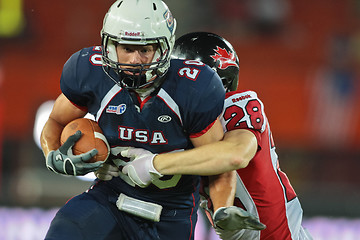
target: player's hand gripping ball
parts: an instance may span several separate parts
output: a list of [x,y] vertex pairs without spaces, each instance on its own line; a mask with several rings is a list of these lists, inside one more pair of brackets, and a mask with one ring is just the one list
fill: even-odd
[[103,164],[109,155],[110,149],[106,139],[97,123],[89,119],[84,118],[82,119],[77,119],[67,124],[63,130],[61,137],[60,136],[61,145],[58,149],[50,151],[46,156],[46,165],[48,169],[56,173],[77,176],[81,176],[99,169]]
[[72,148],[73,155],[78,155],[89,151],[95,148],[99,151],[97,154],[86,162],[91,163],[101,161],[105,161],[108,157],[110,153],[110,148],[108,143],[101,129],[98,124],[94,121],[90,119],[84,118],[80,118],[72,121],[66,125],[62,132],[61,137],[61,145],[68,139],[68,137],[74,134],[79,130],[81,131],[82,135]]

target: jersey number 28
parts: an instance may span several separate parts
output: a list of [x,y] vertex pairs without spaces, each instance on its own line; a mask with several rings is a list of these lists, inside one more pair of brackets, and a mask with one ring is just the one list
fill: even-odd
[[223,117],[225,121],[228,121],[226,125],[227,132],[233,129],[245,128],[249,128],[259,130],[262,128],[264,121],[264,117],[262,111],[261,105],[259,101],[255,99],[249,100],[246,104],[244,108],[236,105],[232,105],[225,109]]

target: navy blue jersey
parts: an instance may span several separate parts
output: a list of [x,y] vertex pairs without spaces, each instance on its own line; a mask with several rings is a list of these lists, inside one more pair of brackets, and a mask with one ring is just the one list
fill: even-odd
[[[203,134],[222,112],[225,96],[225,92],[220,79],[216,73],[206,65],[196,61],[172,60],[165,80],[162,84],[151,96],[138,104],[131,96],[127,89],[122,88],[117,84],[103,71],[101,61],[101,47],[92,47],[83,49],[71,56],[64,66],[60,82],[62,92],[71,102],[93,114],[103,131],[111,147],[112,158],[116,158],[117,148],[129,146],[144,148],[154,153],[161,153],[192,148],[190,138]],[[191,175],[182,176],[176,175],[174,176],[165,176],[155,183],[144,189],[130,186],[119,177],[107,182],[100,181],[96,186],[103,186],[136,198],[157,203],[169,208],[184,208],[193,207],[198,198],[197,191],[200,177]]]

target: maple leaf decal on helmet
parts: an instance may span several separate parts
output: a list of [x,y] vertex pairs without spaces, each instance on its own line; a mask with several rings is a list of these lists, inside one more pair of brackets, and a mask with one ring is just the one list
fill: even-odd
[[214,62],[218,62],[218,68],[223,70],[230,66],[234,66],[239,67],[236,61],[236,56],[231,52],[226,52],[228,51],[224,48],[221,48],[217,46],[217,47],[216,51],[214,48],[214,50],[217,54],[210,56],[212,58],[216,61]]

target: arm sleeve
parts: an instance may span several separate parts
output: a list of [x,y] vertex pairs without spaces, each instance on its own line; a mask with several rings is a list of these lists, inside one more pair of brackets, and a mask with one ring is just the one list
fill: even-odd
[[86,66],[81,66],[81,60],[80,55],[81,51],[78,51],[71,56],[64,65],[61,76],[60,81],[60,87],[63,94],[76,106],[82,109],[86,109],[90,97],[87,91],[88,87],[86,85],[85,78],[83,77],[86,70]]
[[260,99],[258,98],[256,93],[252,91],[246,91],[244,92],[238,91],[234,92],[226,93],[225,105],[221,120],[224,130],[229,131],[236,129],[246,129],[252,132],[255,136],[259,145],[259,148],[261,148],[262,138],[267,125],[267,118],[264,111],[264,106]]
[[188,94],[192,94],[194,100],[189,105],[190,112],[187,112],[185,129],[188,129],[190,136],[199,136],[205,133],[211,127],[214,122],[220,115],[223,109],[225,96],[225,91],[222,84],[221,80],[215,72],[211,71],[211,72],[207,74],[201,79],[197,79],[200,88],[190,89]]

